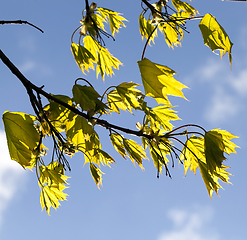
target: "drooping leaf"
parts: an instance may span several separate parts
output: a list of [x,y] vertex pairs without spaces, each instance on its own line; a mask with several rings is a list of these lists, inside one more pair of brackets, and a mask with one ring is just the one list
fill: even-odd
[[170,122],[172,120],[177,120],[181,119],[175,114],[177,112],[173,110],[172,110],[170,105],[165,105],[161,104],[163,105],[159,105],[153,108],[149,111],[148,115],[150,118],[150,122],[151,120],[152,124],[158,123],[164,130],[172,130],[173,126]]
[[125,148],[129,155],[128,155],[134,165],[136,161],[136,163],[142,168],[140,169],[144,169],[142,165],[142,160],[146,158],[147,158],[145,152],[143,148],[134,141],[130,139],[125,139],[124,137],[123,142],[123,144]]
[[216,167],[220,168],[223,161],[226,159],[223,153],[225,153],[224,152],[228,154],[236,152],[235,151],[235,147],[237,147],[237,145],[236,145],[229,140],[235,137],[235,136],[231,134],[226,131],[217,129],[215,129],[210,131],[206,132],[205,137],[205,155],[208,168],[210,172],[213,172],[216,168]]
[[186,176],[189,167],[191,171],[193,171],[195,175],[196,173],[196,169],[197,169],[199,165],[198,161],[201,160],[201,161],[205,161],[204,148],[204,138],[202,137],[197,137],[193,135],[185,142],[185,145],[180,156],[181,161],[183,161],[183,162],[185,173]]
[[139,67],[140,69],[142,80],[146,95],[155,98],[158,102],[169,103],[168,98],[167,100],[167,95],[170,95],[177,96],[185,98],[181,90],[187,87],[173,78],[173,76],[176,72],[171,69],[167,67],[162,65],[156,64],[145,58],[143,60],[139,61],[138,62]]
[[35,117],[31,115],[23,113],[17,112],[10,112],[6,111],[3,115],[3,120],[7,141],[9,151],[11,159],[17,161],[23,168],[27,167],[32,168],[34,163],[33,160],[35,157],[35,150],[39,143],[40,137],[39,133],[34,126]]
[[53,184],[57,185],[64,184],[66,185],[67,184],[66,179],[67,181],[68,177],[64,175],[64,168],[62,164],[57,161],[51,163],[47,166],[41,165],[39,168],[40,177],[39,180],[41,184],[45,185],[45,184],[49,185],[49,186]]
[[205,162],[199,161],[199,166],[200,172],[204,181],[206,187],[209,195],[211,198],[214,190],[218,196],[218,192],[219,188],[222,188],[218,181],[219,179],[224,182],[229,183],[231,183],[227,180],[229,180],[229,173],[224,170],[228,168],[229,167],[221,166],[221,168],[216,168],[212,174],[209,170],[208,172],[207,166]]
[[100,184],[102,187],[102,175],[103,173],[98,167],[97,168],[95,164],[91,163],[90,164],[90,171],[93,178],[95,182],[96,183],[98,188],[100,188]]
[[170,148],[168,147],[169,145],[162,144],[162,142],[158,143],[153,142],[149,142],[149,149],[152,159],[154,163],[155,168],[158,170],[158,173],[162,173],[162,170],[164,166],[166,169],[167,163],[170,161],[167,159],[167,155],[170,155]]
[[120,109],[124,110],[125,111],[127,110],[127,106],[126,105],[123,101],[121,97],[118,93],[116,89],[115,89],[111,91],[107,94],[107,102],[110,112],[116,112],[120,114]]
[[[221,164],[220,160],[224,159],[223,152],[219,149],[224,149],[225,152],[235,152],[236,145],[228,140],[231,139],[235,137],[235,136],[225,131],[221,130],[213,130],[205,134],[205,139],[202,137],[191,136],[186,142],[180,157],[184,164],[185,174],[186,174],[189,168],[195,173],[198,166],[204,182],[210,196],[211,197],[214,190],[218,194],[219,188],[222,188],[218,181],[219,179],[225,183],[229,183],[229,175],[232,175],[226,171],[227,167]],[[224,133],[220,137],[220,132]]]
[[80,45],[73,43],[71,45],[71,50],[78,65],[84,74],[85,74],[85,71],[89,72],[89,69],[94,69],[95,58],[94,57],[88,49]]
[[233,45],[234,44],[230,41],[229,37],[223,28],[211,14],[206,14],[201,21],[199,25],[204,40],[204,44],[208,46],[214,53],[215,49],[220,51],[221,59],[227,52],[229,56],[229,61],[231,65],[232,60],[231,49]]
[[92,150],[94,148],[100,148],[100,144],[98,136],[92,127],[87,121],[86,119],[79,116],[74,116],[72,120],[66,123],[66,134],[68,141],[72,143],[75,147],[83,152]]
[[42,165],[39,167],[39,171],[40,175],[39,182],[41,190],[40,201],[42,209],[45,208],[49,216],[51,206],[55,209],[57,209],[60,205],[59,201],[63,201],[67,199],[66,198],[67,194],[63,192],[63,191],[68,183],[65,181],[69,178],[68,177],[64,175],[64,166],[56,161],[51,163],[47,166]]
[[73,100],[77,103],[75,104],[80,104],[80,106],[83,111],[87,111],[89,113],[93,112],[92,116],[95,112],[105,112],[105,108],[107,108],[107,106],[99,99],[100,97],[100,95],[96,92],[94,88],[89,86],[84,86],[77,84],[76,83],[73,87],[72,91],[73,93]]
[[99,8],[101,7],[97,8],[97,13],[100,14],[105,21],[109,21],[111,32],[113,37],[117,31],[118,32],[120,31],[118,30],[122,27],[121,26],[125,27],[124,21],[128,21],[118,13],[114,11],[104,8]]
[[62,192],[63,191],[65,187],[62,187],[54,184],[50,186],[44,186],[41,190],[40,201],[42,209],[45,208],[47,212],[48,216],[49,215],[51,206],[52,207],[55,209],[57,209],[60,205],[59,201],[63,201],[66,200],[66,196],[68,195]]
[[88,35],[83,38],[84,47],[92,54],[95,60],[96,61],[92,61],[97,63],[97,75],[98,77],[99,72],[104,80],[105,76],[105,75],[112,76],[113,73],[114,75],[113,69],[119,69],[119,65],[122,65],[122,63],[110,53],[107,49],[102,46],[97,42],[90,36]]
[[106,166],[110,167],[112,166],[109,164],[113,164],[115,161],[110,155],[101,149],[94,149],[94,156],[96,156],[99,160],[97,164],[100,165],[100,163],[103,165],[108,165]]
[[152,20],[150,19],[146,20],[142,13],[141,15],[140,13],[139,20],[139,30],[143,40],[143,36],[144,37],[147,39],[149,39],[149,45],[151,44],[151,40],[154,44],[154,39],[157,35],[157,31],[156,26],[152,24]]
[[110,135],[110,139],[112,143],[112,144],[118,153],[119,153],[124,159],[127,155],[124,144],[123,143],[123,137],[117,134],[113,133]]
[[[72,118],[74,114],[68,109],[60,104],[51,100],[50,99],[50,104],[49,104],[44,107],[44,111],[46,115],[47,118],[56,129],[59,132],[64,131],[66,122]],[[71,106],[73,106],[73,103],[71,98],[67,96],[63,95],[51,95],[54,97],[58,99]],[[44,118],[44,121],[40,124],[42,128],[42,131],[44,135],[49,135],[50,133],[50,128],[48,124]]]
[[178,0],[172,0],[172,3],[178,12],[183,11],[186,13],[187,13],[191,16],[197,16],[195,15],[199,12],[196,9],[189,4],[185,2]]

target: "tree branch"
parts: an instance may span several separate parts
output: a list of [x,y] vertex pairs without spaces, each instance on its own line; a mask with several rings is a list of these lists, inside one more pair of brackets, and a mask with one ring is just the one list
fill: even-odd
[[3,20],[1,21],[0,22],[1,25],[8,24],[27,24],[35,28],[43,33],[44,33],[44,31],[38,27],[26,21],[18,20],[16,20],[6,21]]
[[[129,134],[134,135],[140,137],[144,137],[148,139],[152,139],[153,137],[144,133],[140,131],[133,130],[115,125],[110,123],[105,120],[96,118],[97,117],[90,117],[85,113],[82,112],[76,108],[75,108],[46,92],[41,88],[43,87],[38,87],[29,81],[19,70],[7,57],[0,49],[0,58],[3,62],[10,70],[22,83],[28,91],[31,89],[35,91],[49,100],[53,101],[63,106],[68,109],[75,114],[84,118],[88,120],[94,120],[96,125],[99,125],[107,129],[115,129],[123,132]],[[28,93],[30,96],[29,92]]]

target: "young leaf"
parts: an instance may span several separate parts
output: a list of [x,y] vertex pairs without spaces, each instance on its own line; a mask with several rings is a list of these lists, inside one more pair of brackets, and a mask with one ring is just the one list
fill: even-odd
[[90,68],[94,70],[94,66],[95,60],[94,56],[92,55],[90,51],[86,50],[88,49],[80,45],[73,43],[71,45],[71,50],[77,63],[81,70],[82,70],[83,74],[85,74],[85,69],[88,73]]
[[97,185],[98,188],[100,188],[100,184],[102,187],[102,176],[103,172],[97,167],[94,165],[96,164],[90,163],[90,171],[92,176],[94,180]]
[[122,63],[110,53],[107,49],[103,47],[96,41],[90,36],[89,35],[85,37],[84,36],[83,43],[84,43],[84,47],[92,54],[95,60],[94,59],[93,63],[96,62],[97,64],[97,77],[100,72],[103,79],[104,81],[105,75],[105,74],[108,75],[112,76],[114,73],[112,68],[119,69],[119,65],[122,65]]
[[177,120],[181,119],[175,114],[177,112],[173,110],[172,110],[170,105],[163,105],[163,104],[155,107],[148,112],[148,116],[150,117],[150,122],[151,120],[152,124],[158,123],[164,130],[172,130],[173,126],[170,122],[172,120]]
[[159,171],[157,172],[160,173],[162,172],[163,165],[166,169],[166,166],[169,161],[166,156],[169,155],[170,155],[170,148],[161,143],[159,143],[149,142],[149,148],[152,159],[154,163],[155,168]]
[[173,78],[173,76],[176,72],[169,68],[165,66],[154,63],[149,60],[145,58],[143,60],[139,61],[138,62],[139,67],[140,69],[142,80],[146,95],[154,98],[159,102],[168,103],[167,95],[170,95],[177,96],[185,98],[181,90],[187,87]]
[[202,137],[197,137],[193,135],[186,141],[186,142],[184,147],[180,156],[180,160],[183,161],[185,173],[186,176],[189,167],[191,171],[193,171],[195,175],[196,173],[196,169],[197,169],[199,165],[198,161],[200,160],[205,162],[204,147],[204,138]]
[[67,122],[66,125],[66,134],[68,141],[72,143],[77,149],[79,149],[84,152],[84,151],[88,151],[93,149],[93,146],[95,146],[95,142],[93,140],[97,141],[93,138],[94,134],[94,131],[91,125],[90,126],[86,119],[79,116],[74,116],[72,120]]
[[46,186],[42,187],[40,198],[41,207],[46,209],[48,215],[50,215],[50,208],[52,207],[55,209],[57,209],[60,205],[59,201],[63,201],[67,199],[66,198],[67,194],[63,193],[62,190],[64,190],[65,187],[61,187],[57,185],[54,184],[50,186]]
[[127,155],[124,144],[123,143],[123,137],[117,134],[113,133],[110,135],[110,139],[112,143],[112,144],[118,153],[119,153],[124,159]]
[[[66,121],[70,120],[73,116],[74,115],[70,110],[63,106],[53,101],[48,101],[51,103],[44,107],[44,111],[48,119],[56,129],[59,132],[64,131],[65,127]],[[73,106],[73,103],[71,98],[67,96],[63,95],[52,95],[56,98],[71,106]],[[46,121],[45,120],[39,124],[42,126],[42,131],[44,135],[49,135],[50,133],[50,128]]]
[[74,100],[76,104],[80,104],[80,106],[83,111],[92,112],[94,113],[98,111],[99,112],[105,112],[105,108],[107,108],[107,107],[102,101],[98,99],[100,96],[95,90],[93,87],[78,85],[80,84],[75,84],[73,87],[72,91],[73,93],[73,100]]
[[144,169],[142,165],[142,159],[147,158],[145,152],[141,146],[139,145],[134,141],[130,139],[125,139],[124,137],[123,142],[123,144],[125,148],[129,155],[129,157],[133,163],[134,165],[136,161],[139,166],[140,166],[142,170]]
[[183,11],[186,13],[187,13],[191,16],[197,16],[195,15],[199,12],[196,9],[189,4],[185,2],[183,2],[179,0],[172,0],[172,3],[178,12]]
[[118,32],[120,31],[118,30],[122,27],[121,26],[125,27],[125,23],[124,25],[123,21],[128,21],[118,13],[114,11],[104,8],[99,8],[101,7],[97,8],[97,13],[100,14],[105,21],[109,21],[111,32],[113,37],[117,31]]
[[228,52],[230,65],[231,65],[232,60],[231,49],[233,45],[224,29],[223,28],[216,20],[212,15],[208,14],[206,14],[201,21],[199,25],[204,41],[204,44],[208,46],[214,53],[215,49],[220,51],[221,58],[224,56],[226,52]]
[[207,166],[210,172],[212,173],[216,168],[220,168],[223,161],[226,159],[223,153],[225,152],[228,154],[235,152],[235,147],[237,147],[237,145],[236,145],[229,140],[235,137],[235,136],[225,131],[219,130],[220,129],[215,129],[210,131],[206,132],[205,137],[205,144],[204,142],[205,148],[205,154]]
[[117,90],[114,90],[110,91],[107,95],[107,103],[109,107],[109,110],[112,112],[116,112],[120,114],[120,109],[124,110],[125,111],[127,110],[127,106],[126,105],[123,101],[121,97],[118,93]]
[[56,210],[60,205],[59,201],[63,201],[66,200],[66,196],[68,195],[63,192],[63,190],[68,187],[66,187],[67,183],[66,181],[68,177],[64,175],[64,170],[63,165],[57,162],[58,161],[50,163],[48,166],[40,166],[39,169],[40,176],[39,181],[41,189],[40,201],[42,209],[45,208],[49,216],[50,208],[52,207]]
[[224,170],[228,168],[229,167],[221,166],[221,168],[216,168],[212,174],[209,170],[208,172],[207,166],[205,162],[199,161],[199,166],[200,172],[204,181],[206,188],[211,199],[214,190],[218,196],[218,192],[219,188],[222,188],[218,181],[219,179],[226,183],[231,183],[227,180],[229,180],[229,173]]
[[23,168],[27,167],[32,168],[34,163],[33,161],[35,149],[38,145],[40,138],[39,133],[34,126],[35,117],[31,115],[23,113],[17,112],[8,112],[8,111],[3,114],[3,120],[7,141],[9,151],[11,159],[17,161]]
[[151,40],[154,44],[154,39],[157,35],[157,33],[156,26],[152,24],[152,21],[150,19],[146,20],[142,13],[141,13],[139,17],[139,30],[143,40],[143,36],[144,37],[147,39],[149,39],[149,45],[151,44]]

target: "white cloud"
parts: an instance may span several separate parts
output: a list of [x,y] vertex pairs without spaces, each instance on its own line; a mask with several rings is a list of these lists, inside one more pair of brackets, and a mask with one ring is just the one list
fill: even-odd
[[223,71],[224,71],[224,67],[225,67],[222,61],[217,61],[210,58],[211,59],[208,59],[206,63],[198,70],[198,73],[201,79],[203,80],[210,81],[214,80],[217,75]]
[[22,178],[23,180],[23,176],[22,176],[25,172],[20,166],[19,164],[14,161],[11,160],[8,151],[5,134],[0,130],[0,154],[1,152],[0,159],[0,224],[1,224],[3,220],[3,216],[4,212],[8,206],[9,201],[13,198],[15,193],[16,193],[18,186],[19,186],[23,183]]
[[213,95],[210,99],[210,101],[207,106],[204,115],[205,119],[209,122],[215,124],[220,122],[224,122],[226,120],[230,120],[228,119],[237,115],[240,109],[240,105],[238,99],[237,99],[232,95],[228,93],[226,93],[223,87],[219,86],[215,88],[215,91]]
[[220,239],[217,233],[214,233],[212,227],[208,223],[212,222],[213,215],[213,211],[209,208],[205,207],[204,208],[193,210],[195,211],[188,211],[177,209],[173,209],[168,212],[168,218],[172,219],[173,227],[171,230],[166,231],[159,236],[158,240],[209,240],[207,239],[214,240],[218,240]]
[[229,80],[230,83],[239,95],[246,97],[247,93],[247,69],[242,69],[244,70],[240,71],[238,75],[233,77],[230,77]]

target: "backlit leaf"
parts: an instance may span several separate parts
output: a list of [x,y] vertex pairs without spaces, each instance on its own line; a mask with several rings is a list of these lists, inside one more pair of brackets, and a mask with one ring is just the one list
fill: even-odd
[[98,112],[102,112],[106,111],[104,109],[108,107],[100,100],[97,98],[100,98],[100,95],[96,92],[94,88],[90,86],[84,86],[77,84],[76,83],[73,87],[72,91],[73,93],[73,100],[77,103],[75,104],[80,104],[80,106],[83,111],[92,112],[94,113],[98,111]]
[[172,130],[173,126],[170,122],[172,120],[177,120],[181,119],[175,114],[177,112],[171,109],[172,106],[162,104],[155,107],[151,110],[150,109],[149,115],[152,119],[150,120],[159,123],[164,130]]
[[199,25],[204,40],[204,44],[208,46],[214,53],[215,49],[220,51],[221,58],[222,57],[228,52],[230,64],[231,64],[232,60],[231,49],[233,45],[224,29],[223,28],[212,15],[208,14],[206,14],[201,21]]
[[186,13],[187,13],[191,16],[197,16],[195,15],[199,12],[196,9],[189,4],[185,2],[178,0],[172,0],[172,3],[178,12],[183,11]]
[[152,24],[152,20],[148,19],[147,21],[145,18],[142,13],[141,15],[140,13],[139,20],[139,30],[143,40],[143,36],[144,37],[147,39],[149,39],[149,44],[150,46],[151,40],[154,44],[154,39],[157,35],[157,33],[156,26]]
[[147,158],[145,152],[143,148],[134,141],[130,139],[125,139],[124,137],[123,142],[123,144],[125,148],[129,155],[129,157],[133,163],[134,165],[136,161],[137,163],[141,168],[142,169],[144,169],[142,165],[142,160],[146,158]]
[[109,21],[111,32],[113,37],[117,31],[118,32],[120,31],[118,30],[122,27],[121,26],[125,27],[124,21],[128,21],[118,13],[114,11],[104,8],[99,8],[101,7],[97,8],[97,11],[102,17],[105,21]]
[[222,188],[218,181],[219,179],[223,181],[223,182],[230,183],[228,180],[229,180],[229,173],[224,170],[228,168],[228,167],[223,166],[220,168],[216,168],[212,174],[209,170],[208,172],[207,165],[204,163],[206,162],[199,161],[199,166],[200,172],[204,181],[206,187],[209,195],[211,198],[214,190],[218,196],[218,192],[219,188]]
[[[66,135],[69,142],[73,143],[73,144],[76,148],[81,150],[84,151],[92,150],[95,145],[94,139],[94,131],[91,125],[90,126],[86,119],[79,116],[74,116],[72,120],[66,123]],[[98,139],[97,142],[98,144]]]
[[118,153],[119,153],[124,159],[127,155],[124,144],[123,143],[123,137],[117,134],[113,133],[110,135],[110,139],[112,143],[112,144]]
[[107,49],[103,47],[98,43],[90,36],[88,35],[83,38],[84,47],[93,55],[95,60],[93,61],[97,63],[97,77],[99,73],[100,73],[103,79],[105,78],[105,74],[108,75],[112,76],[113,73],[114,75],[113,69],[119,69],[119,65],[122,65],[122,63],[110,53]]
[[45,208],[49,216],[51,206],[55,209],[57,209],[60,205],[59,201],[63,201],[66,200],[66,196],[68,195],[63,192],[63,190],[68,187],[66,187],[67,183],[66,181],[68,177],[64,175],[64,170],[63,165],[57,162],[58,161],[50,163],[48,166],[43,166],[43,165],[39,167],[39,171],[40,175],[39,182],[41,190],[40,201],[42,209]]
[[17,112],[5,112],[3,115],[3,120],[7,141],[9,151],[11,159],[17,161],[22,167],[26,167],[33,168],[33,161],[35,149],[38,145],[40,137],[39,133],[34,126],[35,117],[31,115],[23,113]]
[[225,131],[217,129],[215,129],[210,131],[206,132],[205,137],[205,153],[207,165],[210,172],[213,172],[216,168],[216,167],[220,168],[223,161],[226,159],[223,153],[225,152],[225,153],[229,154],[235,152],[235,147],[237,147],[237,145],[236,145],[229,140],[235,137],[235,136]]
[[95,164],[91,163],[90,164],[90,171],[93,178],[95,182],[96,183],[98,188],[100,188],[100,184],[102,187],[102,175],[103,173],[98,167],[97,168]]
[[168,103],[167,95],[170,95],[177,96],[185,98],[181,90],[187,87],[173,78],[173,76],[176,72],[171,69],[167,67],[162,65],[156,64],[145,58],[143,60],[139,61],[138,60],[138,64],[140,69],[142,80],[146,95],[154,98],[159,102]]
[[191,171],[193,171],[195,175],[196,173],[196,169],[197,169],[199,165],[198,161],[200,160],[205,162],[204,147],[204,138],[202,137],[197,137],[193,135],[187,140],[180,156],[181,161],[183,161],[185,173],[186,176],[189,167]]
[[71,50],[78,65],[84,74],[85,74],[85,69],[88,73],[90,68],[94,70],[95,57],[94,59],[94,57],[88,49],[80,45],[73,43],[71,45]]

